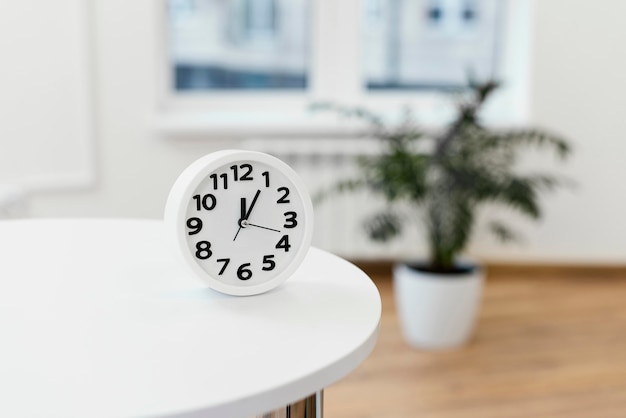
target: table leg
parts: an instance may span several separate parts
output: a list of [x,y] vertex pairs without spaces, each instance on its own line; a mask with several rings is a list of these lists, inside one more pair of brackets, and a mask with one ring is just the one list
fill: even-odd
[[256,418],[323,418],[323,391],[321,390],[306,398],[273,411],[256,416]]

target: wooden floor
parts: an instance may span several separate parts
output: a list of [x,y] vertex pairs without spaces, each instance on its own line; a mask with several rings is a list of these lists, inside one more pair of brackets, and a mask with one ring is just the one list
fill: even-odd
[[371,417],[394,418],[424,417],[441,418],[505,418],[554,417],[583,418],[626,417],[626,275],[573,274],[553,272],[529,277],[525,272],[494,272],[487,281],[482,309],[474,339],[466,347],[446,352],[430,352],[411,349],[403,342],[394,308],[390,280],[386,278],[374,278],[381,292],[383,307],[380,337],[376,348],[366,362],[344,379],[325,390],[325,418],[360,418]]

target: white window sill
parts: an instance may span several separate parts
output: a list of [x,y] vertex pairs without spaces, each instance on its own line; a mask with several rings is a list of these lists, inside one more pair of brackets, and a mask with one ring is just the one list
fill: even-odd
[[[172,138],[189,136],[222,139],[226,138],[243,139],[253,137],[351,137],[362,136],[369,131],[369,127],[361,120],[342,118],[332,111],[284,110],[253,111],[249,110],[235,111],[218,111],[191,109],[177,109],[157,112],[153,117],[152,127],[159,135]],[[528,122],[527,114],[522,107],[495,103],[487,109],[482,118],[485,123],[493,127],[504,127],[521,126]],[[444,106],[440,103],[435,105],[419,106],[414,111],[414,116],[419,126],[426,130],[439,130],[449,123],[455,112],[454,104],[449,103]],[[372,109],[391,124],[399,122],[403,112],[401,105],[387,106],[385,112],[378,109]]]
[[283,137],[317,137],[338,136],[345,137],[362,135],[365,130],[363,124],[356,121],[341,120],[334,116],[318,114],[305,111],[265,112],[259,111],[203,112],[195,110],[178,111],[158,113],[154,118],[153,127],[160,134],[167,137],[188,136],[204,136],[208,138],[242,138],[276,136]]

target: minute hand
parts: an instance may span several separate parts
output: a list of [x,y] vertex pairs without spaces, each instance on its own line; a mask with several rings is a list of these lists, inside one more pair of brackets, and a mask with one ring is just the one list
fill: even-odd
[[253,209],[260,194],[260,191],[262,190],[257,190],[257,191],[252,201],[250,206],[244,216],[243,219],[247,220],[249,217]]
[[244,223],[245,225],[263,229],[272,231],[277,232],[281,232],[280,230],[268,227],[255,224],[250,223],[246,221]]

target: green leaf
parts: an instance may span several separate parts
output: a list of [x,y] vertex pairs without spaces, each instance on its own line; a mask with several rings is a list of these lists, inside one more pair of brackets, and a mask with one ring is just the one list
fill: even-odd
[[511,207],[532,218],[537,219],[541,216],[536,190],[532,181],[519,177],[521,178],[513,178],[509,179],[508,184],[501,190],[497,200]]
[[371,189],[384,195],[388,201],[393,201],[399,199],[409,199],[415,202],[419,202],[427,193],[426,175],[429,159],[427,156],[419,154],[412,154],[402,150],[396,150],[395,152],[374,157],[364,158],[360,160],[360,166],[364,169],[368,183]]
[[512,230],[505,225],[497,221],[493,221],[488,224],[490,230],[500,241],[504,243],[515,242],[519,242],[520,238],[517,233]]
[[399,218],[395,213],[388,211],[376,214],[364,222],[364,226],[367,233],[370,238],[375,241],[384,242],[389,240],[397,236],[401,232],[402,226],[401,220]]
[[565,159],[571,154],[572,150],[568,142],[561,137],[543,130],[533,129],[517,129],[497,132],[490,134],[490,141],[497,145],[512,146],[523,146],[521,145],[540,147],[551,147],[561,159]]

